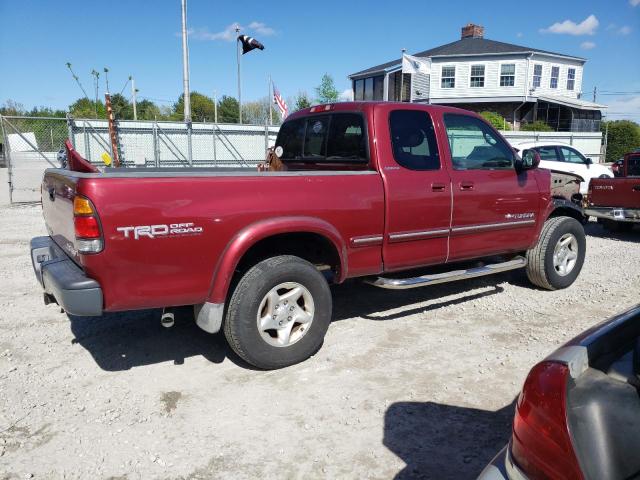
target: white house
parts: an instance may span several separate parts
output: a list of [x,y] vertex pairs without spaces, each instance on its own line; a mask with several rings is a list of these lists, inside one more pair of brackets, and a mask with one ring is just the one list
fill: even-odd
[[355,100],[379,100],[400,101],[402,88],[402,101],[423,102],[457,106],[475,111],[489,110],[500,113],[517,129],[521,123],[542,120],[558,131],[598,131],[603,106],[581,99],[583,70],[586,59],[578,57],[485,39],[483,26],[469,24],[462,28],[461,40],[414,54],[431,62],[430,74],[419,73],[413,74],[405,73],[401,79],[401,58],[360,71],[350,75]]

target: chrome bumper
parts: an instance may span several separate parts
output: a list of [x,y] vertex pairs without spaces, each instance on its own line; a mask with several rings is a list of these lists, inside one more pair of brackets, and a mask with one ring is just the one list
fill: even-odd
[[585,215],[616,221],[625,222],[640,222],[640,209],[633,209],[609,207],[591,207],[584,210]]
[[35,274],[45,293],[45,303],[50,303],[51,297],[69,314],[80,316],[100,316],[103,312],[103,297],[101,287],[95,280],[88,277],[83,272],[55,243],[49,236],[31,238],[30,244],[32,263]]

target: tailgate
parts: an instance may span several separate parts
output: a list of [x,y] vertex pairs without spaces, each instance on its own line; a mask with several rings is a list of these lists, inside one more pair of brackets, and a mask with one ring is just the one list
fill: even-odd
[[48,232],[54,241],[75,263],[80,264],[79,256],[74,244],[75,238],[73,207],[73,200],[76,194],[77,178],[62,170],[46,170],[42,185],[42,198],[43,214]]
[[609,207],[640,208],[640,177],[629,177],[623,178],[619,177],[610,179],[592,179],[590,185],[589,203],[593,206]]

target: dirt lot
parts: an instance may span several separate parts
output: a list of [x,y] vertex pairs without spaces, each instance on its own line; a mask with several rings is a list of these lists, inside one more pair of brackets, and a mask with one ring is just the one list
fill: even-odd
[[28,238],[45,232],[39,206],[0,207],[0,478],[237,478],[474,478],[508,438],[514,400],[529,368],[562,342],[600,320],[637,302],[640,283],[640,232],[619,237],[606,234],[596,225],[588,225],[588,255],[583,272],[573,288],[551,293],[530,288],[522,272],[411,291],[387,292],[357,283],[334,287],[335,318],[320,353],[302,364],[279,371],[264,372],[251,369],[226,348],[223,336],[201,332],[185,313],[171,330],[161,328],[157,311],[110,315],[99,318],[70,318],[54,306],[43,306],[28,254]]

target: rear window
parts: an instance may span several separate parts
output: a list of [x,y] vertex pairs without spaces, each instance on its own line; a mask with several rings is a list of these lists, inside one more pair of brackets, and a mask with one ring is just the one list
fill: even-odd
[[627,167],[627,175],[630,176],[640,176],[640,155],[633,155],[635,156],[631,156],[628,158]]
[[276,142],[276,146],[281,146],[283,150],[282,160],[286,162],[309,162],[368,163],[368,157],[365,127],[362,115],[355,113],[336,113],[327,115],[318,115],[292,120],[284,123],[280,129]]

